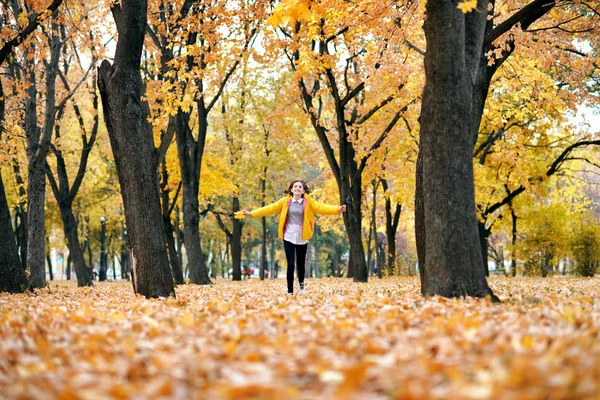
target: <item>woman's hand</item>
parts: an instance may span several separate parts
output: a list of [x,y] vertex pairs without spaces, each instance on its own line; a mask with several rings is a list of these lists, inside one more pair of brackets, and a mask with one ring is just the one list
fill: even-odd
[[340,209],[340,213],[342,213],[346,211],[346,206],[345,204],[341,206],[340,205],[339,211]]
[[241,210],[241,213],[246,216],[251,216],[251,212],[247,211],[249,210],[243,209],[245,210]]

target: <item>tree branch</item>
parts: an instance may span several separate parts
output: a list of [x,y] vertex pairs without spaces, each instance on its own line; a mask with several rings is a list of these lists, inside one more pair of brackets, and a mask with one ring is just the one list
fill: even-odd
[[556,4],[556,0],[534,0],[534,1],[521,9],[488,33],[484,39],[483,46],[484,49],[491,45],[495,40],[519,23],[520,23],[522,30],[525,30],[534,22],[550,11]]
[[14,48],[21,44],[45,19],[53,14],[63,2],[63,0],[54,0],[46,9],[45,11],[39,14],[34,11],[30,17],[28,25],[14,37],[10,40],[6,42],[0,50],[0,66],[4,63]]

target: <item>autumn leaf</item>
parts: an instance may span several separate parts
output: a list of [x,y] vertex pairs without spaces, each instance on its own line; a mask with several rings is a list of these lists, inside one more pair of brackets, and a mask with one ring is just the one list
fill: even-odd
[[457,6],[457,8],[461,10],[465,14],[470,12],[477,8],[477,0],[466,0],[462,2],[460,2]]

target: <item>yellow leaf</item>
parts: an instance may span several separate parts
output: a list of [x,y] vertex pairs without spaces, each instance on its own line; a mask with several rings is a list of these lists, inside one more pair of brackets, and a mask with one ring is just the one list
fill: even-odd
[[465,0],[457,5],[457,8],[461,10],[465,14],[470,12],[474,10],[477,6],[477,0]]

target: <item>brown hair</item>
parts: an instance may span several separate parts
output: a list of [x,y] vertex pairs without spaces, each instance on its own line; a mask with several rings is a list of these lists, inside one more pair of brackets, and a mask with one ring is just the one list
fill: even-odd
[[290,195],[292,194],[292,190],[293,186],[296,182],[300,182],[303,186],[305,194],[310,194],[310,190],[307,185],[303,180],[293,180],[290,184],[288,188],[285,190],[284,191],[285,194]]

